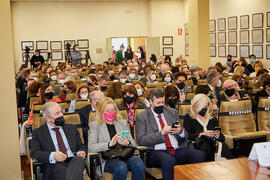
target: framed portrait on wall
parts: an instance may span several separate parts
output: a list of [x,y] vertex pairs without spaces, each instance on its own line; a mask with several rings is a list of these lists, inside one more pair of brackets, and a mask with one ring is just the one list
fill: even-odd
[[53,50],[62,50],[62,41],[50,41],[50,49]]
[[209,25],[211,26],[209,28],[210,32],[215,32],[216,30],[216,20],[210,20]]
[[240,17],[240,29],[249,29],[249,15],[243,15],[241,16]]
[[162,40],[163,44],[164,45],[173,45],[173,36],[164,36],[162,37],[163,41]]
[[[22,55],[22,59],[25,63],[26,60],[26,56],[25,58],[26,53],[23,52]],[[29,52],[29,63],[31,59],[34,54],[34,52]]]
[[48,52],[40,52],[40,55],[43,56],[44,60],[47,61],[48,59]]
[[64,49],[67,50],[67,44],[68,44],[72,45],[70,47],[71,51],[73,47],[76,43],[76,41],[74,40],[64,40]]
[[218,19],[218,31],[225,31],[226,29],[226,18],[222,18]]
[[53,51],[52,53],[51,51],[52,60],[62,60],[63,59],[63,55],[62,51]]
[[218,46],[218,57],[226,57],[226,46]]
[[257,14],[252,14],[252,27],[255,28],[262,28],[263,26],[263,13],[255,13]]
[[216,44],[216,33],[210,33],[210,44]]
[[228,54],[232,55],[232,57],[237,57],[237,46],[235,45],[229,45],[228,48]]
[[249,44],[249,30],[243,30],[241,31],[240,32],[240,44]]
[[26,50],[26,47],[30,48],[30,50],[34,50],[34,41],[21,41],[21,50],[24,51]]
[[237,16],[232,16],[234,17],[228,17],[228,30],[237,30]]
[[244,58],[248,58],[250,54],[250,52],[249,45],[240,45],[240,47],[239,51],[240,57]]
[[48,41],[36,41],[36,49],[41,50],[48,50]]
[[77,41],[78,46],[79,44],[79,49],[88,49],[89,47],[89,40],[87,39],[80,39],[78,40]]
[[185,56],[189,56],[189,46],[185,46]]
[[260,44],[264,42],[263,39],[263,29],[256,29],[252,30],[252,43],[255,44]]
[[263,57],[263,45],[253,45],[252,48],[252,52],[256,57],[258,59],[262,59]]
[[173,48],[171,47],[163,47],[163,56],[173,56]]
[[218,44],[226,44],[226,32],[218,32]]
[[266,45],[266,59],[270,59],[270,45]]
[[216,46],[210,46],[210,57],[216,57]]
[[270,12],[268,12],[266,13],[267,21],[267,27],[270,27]]
[[237,44],[237,31],[229,31],[228,34],[228,43],[231,44]]
[[266,31],[266,42],[270,42],[270,28],[267,28]]

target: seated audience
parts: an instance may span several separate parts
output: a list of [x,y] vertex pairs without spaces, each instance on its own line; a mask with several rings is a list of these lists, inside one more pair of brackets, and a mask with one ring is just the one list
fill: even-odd
[[166,72],[167,73],[169,71],[170,67],[171,66],[167,63],[163,63],[163,65],[162,63],[160,67],[161,67],[159,74],[158,72],[158,74],[160,78],[163,78]]
[[83,179],[83,171],[86,165],[84,160],[86,157],[87,151],[86,147],[82,144],[80,136],[76,126],[69,124],[65,124],[65,119],[64,119],[61,107],[55,102],[46,103],[42,111],[43,112],[43,116],[46,121],[46,123],[33,131],[31,146],[31,157],[36,159],[44,164],[44,173],[42,179],[49,180],[66,180]]
[[139,97],[144,97],[145,99],[144,104],[145,102],[146,107],[150,107],[150,104],[147,98],[148,94],[146,93],[144,84],[142,82],[138,81],[138,82],[133,83],[133,88],[134,86],[136,90]]
[[97,79],[95,75],[93,75],[89,74],[86,78],[86,82],[88,86],[96,86],[97,84]]
[[[228,146],[225,143],[225,138],[221,131],[214,128],[219,128],[219,123],[217,119],[212,115],[212,105],[210,99],[206,95],[202,94],[196,94],[192,100],[191,107],[191,116],[187,114],[184,119],[184,127],[189,135],[189,139],[197,142],[197,149],[198,149],[204,152],[206,161],[211,161],[220,159],[220,157],[229,158],[227,159],[234,158],[230,151]],[[201,146],[199,145],[201,140],[205,143]],[[205,139],[204,135],[205,136],[211,139],[209,140]],[[217,153],[215,152],[217,148]]]
[[178,72],[180,73],[176,73],[174,77],[174,80],[176,87],[178,90],[180,98],[180,103],[187,102],[186,97],[186,95],[187,93],[192,91],[192,90],[186,87],[185,82],[187,80],[187,76],[186,73],[182,72]]
[[219,99],[219,93],[221,85],[220,74],[216,71],[210,71],[207,75],[207,77],[208,85],[212,92],[213,92],[214,98]]
[[99,90],[103,92],[106,91],[107,91],[108,87],[108,84],[107,79],[105,75],[102,75],[98,80],[98,86]]
[[257,104],[259,103],[259,98],[262,97],[269,97],[270,95],[270,75],[266,75],[263,81],[263,88],[262,90],[257,92],[255,95],[254,99]]
[[[193,163],[202,162],[204,161],[204,154],[200,151],[194,149],[190,140],[188,140],[188,135],[180,123],[178,113],[175,109],[165,107],[165,95],[162,89],[152,89],[149,95],[151,106],[136,116],[136,133],[138,144],[141,146],[146,146],[150,149],[148,157],[147,166],[161,168],[162,172],[163,180],[174,180],[174,165]],[[174,124],[174,127],[171,126]]]
[[129,83],[131,82],[127,81],[127,71],[125,70],[121,70],[118,74],[118,78],[119,82],[123,83],[121,84]]
[[139,80],[143,77],[139,75],[138,74],[138,70],[134,68],[131,68],[129,73],[127,77],[127,82],[132,82],[134,80]]
[[141,80],[144,84],[145,86],[147,82],[148,83],[153,83],[156,79],[155,69],[148,67],[150,68],[146,68],[145,71],[145,78],[144,76]]
[[250,63],[247,65],[247,69],[249,73],[251,73],[255,72],[254,65],[254,64],[256,60],[256,56],[253,54],[252,53],[249,57]]
[[162,81],[168,83],[166,84],[171,85],[172,81],[173,81],[173,77],[171,73],[170,72],[166,72],[166,74],[165,72],[162,78]]
[[[88,148],[89,152],[102,152],[107,151],[114,148],[118,144],[125,146],[131,146],[135,147],[136,145],[131,135],[127,125],[127,121],[122,119],[120,115],[119,111],[115,103],[111,98],[106,97],[99,101],[96,113],[96,121],[90,123],[90,132],[88,140]],[[128,171],[129,169],[132,173],[132,179],[136,180],[140,180],[144,179],[145,172],[144,165],[143,161],[139,157],[135,156],[131,156],[127,161],[123,161],[116,158],[110,160],[106,160],[102,162],[102,167],[104,170],[104,172],[108,172],[113,173],[113,180],[126,180]],[[127,137],[120,137],[121,131],[128,131]]]
[[263,69],[263,65],[261,61],[257,60],[253,65],[254,69],[254,72],[253,72],[248,76],[252,77],[256,77],[257,72],[262,69]]

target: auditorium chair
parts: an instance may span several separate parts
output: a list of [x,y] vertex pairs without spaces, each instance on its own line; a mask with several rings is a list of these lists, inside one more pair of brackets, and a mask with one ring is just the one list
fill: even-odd
[[265,132],[267,137],[267,141],[270,141],[270,99],[268,98],[260,98],[259,101],[258,105],[257,114],[258,130],[263,131]]
[[185,86],[187,87],[191,87],[195,84],[193,84],[193,80],[191,79],[189,79],[185,81]]
[[262,87],[258,87],[260,88],[252,88],[251,93],[253,96],[259,91],[260,91],[264,88]]
[[84,82],[84,81],[78,78],[76,78],[75,81],[76,84],[80,84]]
[[66,100],[68,101],[71,100],[69,101],[77,99],[77,94],[75,93],[67,93],[66,96]]
[[190,114],[191,110],[191,103],[180,103],[178,107],[178,112],[179,118],[181,123],[183,124],[184,119],[185,115]]
[[76,107],[76,111],[90,104],[90,101],[88,100],[76,100],[75,107]]
[[117,106],[122,103],[122,98],[116,98],[118,99],[114,99],[114,101]]
[[252,113],[252,105],[250,100],[239,100],[237,101],[222,101],[220,106],[219,117],[219,123],[223,134],[224,134],[226,142],[231,149],[232,149],[236,156],[247,156],[249,153],[254,142],[262,142],[266,141],[266,136],[265,132],[261,131],[256,131],[256,127],[254,117]]
[[147,81],[146,86],[148,88],[165,88],[163,87],[168,85],[167,84],[166,82],[160,82],[148,83]]
[[198,85],[207,85],[208,83],[207,79],[198,79],[197,84]]
[[186,95],[186,100],[192,100],[195,95],[195,92],[187,92]]
[[80,71],[79,74],[80,77],[87,77],[88,73],[88,71]]
[[252,92],[252,89],[257,88],[259,88],[259,84],[258,81],[252,80],[248,81],[248,83],[247,88],[250,93]]

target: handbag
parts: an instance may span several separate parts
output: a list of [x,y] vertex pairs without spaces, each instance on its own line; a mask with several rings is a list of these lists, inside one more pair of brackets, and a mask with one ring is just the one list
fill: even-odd
[[129,146],[124,146],[119,144],[115,144],[117,145],[113,146],[110,150],[101,152],[102,158],[105,160],[110,160],[114,158],[118,158],[119,160],[126,161],[131,157],[132,157],[135,151],[135,147]]

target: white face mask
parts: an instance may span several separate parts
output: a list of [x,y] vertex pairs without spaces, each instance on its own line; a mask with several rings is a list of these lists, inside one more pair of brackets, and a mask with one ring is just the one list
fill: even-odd
[[154,74],[151,75],[151,80],[154,81],[156,80],[156,75]]
[[130,79],[134,79],[135,78],[135,74],[129,74]]
[[54,82],[57,78],[54,74],[52,77],[51,75],[51,78]]
[[216,86],[218,87],[222,87],[221,86],[222,83],[220,79],[219,81],[218,81]]
[[140,68],[137,67],[133,67],[137,70]]
[[38,81],[38,78],[37,77],[33,77],[34,80],[37,81]]
[[195,76],[199,76],[199,72],[197,71],[193,73]]
[[144,64],[140,66],[142,66],[143,69],[145,66]]
[[81,99],[85,99],[84,100],[88,98],[88,93],[84,93],[86,94],[82,94],[80,95]]
[[165,77],[164,80],[166,82],[171,82],[171,77]]
[[58,79],[58,83],[63,84],[65,83],[65,80],[63,79],[59,80]]
[[124,84],[126,83],[126,78],[121,78],[120,81],[123,85]]
[[140,96],[142,95],[142,90],[141,89],[137,89],[137,93],[139,97]]
[[79,51],[79,48],[75,48],[76,51]]

